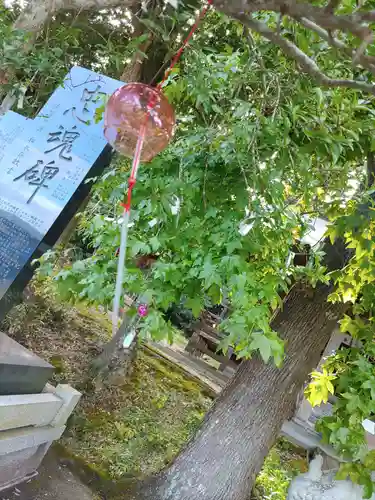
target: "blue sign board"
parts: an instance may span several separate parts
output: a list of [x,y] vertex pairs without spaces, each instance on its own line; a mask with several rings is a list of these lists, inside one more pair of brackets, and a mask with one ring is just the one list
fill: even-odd
[[35,119],[27,119],[11,111],[0,118],[0,300],[62,211],[86,176],[106,145],[103,133],[103,123],[94,123],[95,110],[102,104],[104,97],[119,88],[123,83],[80,67],[73,67],[60,87],[55,91]]

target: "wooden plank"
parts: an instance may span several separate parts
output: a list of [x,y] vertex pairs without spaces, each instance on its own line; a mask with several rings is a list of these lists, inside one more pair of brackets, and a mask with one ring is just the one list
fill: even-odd
[[229,364],[229,360],[230,361],[227,356],[225,356],[222,354],[218,354],[213,351],[207,347],[201,346],[197,346],[197,349],[201,352],[221,363]]
[[199,329],[204,331],[207,333],[211,333],[215,338],[222,339],[226,337],[226,334],[218,329],[218,326],[214,328],[208,324],[203,320],[200,325],[200,327]]
[[199,384],[201,387],[209,392],[211,396],[216,396],[228,380],[224,375],[211,367],[206,363],[195,358],[191,358],[185,354],[174,351],[173,350],[149,341],[142,346],[155,356],[159,357],[165,362],[172,364],[174,368],[180,371]]
[[208,310],[206,310],[205,313],[218,324],[222,322],[223,318],[216,314],[215,314]]
[[213,336],[213,335],[202,330],[197,330],[195,333],[204,338],[210,341],[216,345],[218,345],[221,339],[216,336]]
[[59,411],[63,404],[63,400],[53,394],[47,393],[40,394],[4,396],[0,396],[0,431],[29,426],[44,426],[50,424]]

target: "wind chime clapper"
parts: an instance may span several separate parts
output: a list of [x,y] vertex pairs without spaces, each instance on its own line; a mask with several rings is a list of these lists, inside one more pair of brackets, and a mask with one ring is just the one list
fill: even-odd
[[[154,88],[145,84],[137,83],[131,83],[120,88],[110,98],[105,112],[104,135],[113,148],[122,154],[133,159],[130,176],[128,182],[127,200],[122,203],[123,211],[115,293],[112,318],[114,335],[117,330],[120,317],[120,307],[123,288],[129,222],[130,218],[132,191],[136,183],[140,162],[150,162],[156,155],[167,147],[174,134],[175,128],[175,111],[159,88]],[[147,308],[142,304],[138,309],[138,314],[144,317],[147,313]]]

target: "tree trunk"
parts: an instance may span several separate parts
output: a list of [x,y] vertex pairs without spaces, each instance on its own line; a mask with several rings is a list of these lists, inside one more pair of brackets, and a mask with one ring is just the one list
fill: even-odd
[[[144,42],[140,44],[138,48],[135,52],[133,56],[132,60],[125,68],[120,78],[120,79],[126,83],[141,81],[142,67],[145,59],[145,55],[147,51],[152,43],[152,36],[150,32],[147,39]],[[141,32],[136,36],[140,36],[142,34]],[[143,83],[149,83],[148,81]]]
[[139,486],[138,491],[131,497],[138,500],[249,500],[254,480],[262,466],[264,460],[279,434],[283,421],[293,417],[297,396],[309,374],[317,365],[333,330],[342,311],[342,307],[327,302],[329,287],[320,287],[315,290],[299,288],[295,286],[286,298],[283,309],[275,317],[272,326],[286,342],[286,357],[282,367],[278,368],[272,363],[265,364],[257,357],[242,363],[236,375],[218,398],[213,408],[207,415],[198,433],[168,468]]
[[91,367],[94,375],[94,385],[99,386],[104,384],[113,385],[122,385],[131,372],[133,362],[137,354],[137,346],[138,344],[137,335],[134,336],[134,340],[128,348],[123,347],[124,337],[131,332],[134,327],[132,319],[125,313],[121,326],[113,337],[104,347],[102,352],[93,362]]

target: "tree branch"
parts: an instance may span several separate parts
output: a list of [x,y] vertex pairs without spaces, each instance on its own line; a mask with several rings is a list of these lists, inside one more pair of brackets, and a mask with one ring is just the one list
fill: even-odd
[[32,0],[24,11],[19,16],[15,23],[15,28],[31,32],[38,32],[51,17],[62,11],[73,10],[83,11],[85,10],[98,9],[96,10],[121,6],[124,7],[128,7],[135,3],[138,0]]
[[[265,24],[251,18],[251,13],[259,11],[271,11],[277,13],[281,16],[286,15],[317,33],[333,47],[341,51],[351,58],[353,64],[359,63],[362,67],[375,74],[375,58],[366,54],[367,45],[373,41],[373,31],[368,24],[375,21],[375,10],[366,12],[357,11],[347,15],[338,15],[334,12],[339,0],[329,0],[328,6],[322,7],[306,2],[300,2],[296,0],[213,0],[215,8],[236,19],[277,45],[287,54],[298,62],[302,69],[315,79],[317,83],[325,86],[346,87],[371,93],[375,95],[375,86],[364,82],[344,79],[332,79],[322,72],[314,60],[302,51],[293,43],[282,37],[281,33],[273,31]],[[120,6],[128,7],[140,0],[31,0],[27,8],[20,15],[15,24],[15,28],[36,32],[44,25],[46,21],[60,11],[69,10],[81,10],[102,9]],[[353,35],[359,38],[361,42],[359,49],[352,49],[339,39],[330,34],[335,31],[339,31]]]
[[305,72],[311,76],[318,84],[329,87],[345,87],[368,92],[375,95],[375,85],[369,84],[362,82],[352,80],[338,79],[334,79],[330,78],[320,70],[319,66],[308,56],[293,43],[286,39],[276,32],[271,29],[265,24],[260,22],[245,15],[236,15],[237,19],[252,30],[256,31],[267,39],[280,47],[284,52],[295,60]]
[[332,36],[324,29],[319,26],[315,23],[304,17],[303,17],[298,20],[302,25],[318,34],[321,38],[328,42],[332,47],[337,49],[341,51],[345,54],[352,59],[353,63],[358,62],[365,68],[371,72],[375,74],[375,57],[362,54],[358,54],[358,52],[349,47],[342,41]]
[[326,12],[329,13],[334,13],[335,10],[338,6],[340,2],[340,0],[329,0],[329,2],[325,8]]
[[329,31],[339,30],[343,32],[350,33],[357,36],[362,40],[371,33],[370,27],[363,25],[363,22],[371,22],[375,21],[375,11],[360,12],[344,15],[337,15],[333,12],[331,13],[327,11],[327,7],[320,7],[307,2],[298,2],[295,0],[214,0],[214,7],[230,16],[239,19],[239,16],[245,16],[263,10],[267,10],[287,15],[296,19],[303,17],[308,18]]

